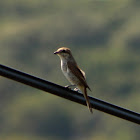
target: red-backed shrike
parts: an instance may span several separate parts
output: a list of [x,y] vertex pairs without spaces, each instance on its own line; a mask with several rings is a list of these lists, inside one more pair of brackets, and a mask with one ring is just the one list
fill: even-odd
[[87,93],[87,87],[90,91],[90,89],[86,81],[85,74],[85,72],[80,69],[77,64],[69,48],[63,47],[60,48],[56,51],[53,53],[56,54],[60,57],[61,61],[61,69],[63,73],[68,80],[72,85],[76,85],[79,90],[83,93],[86,100],[87,105],[91,113],[92,113],[92,108],[90,103],[89,100]]

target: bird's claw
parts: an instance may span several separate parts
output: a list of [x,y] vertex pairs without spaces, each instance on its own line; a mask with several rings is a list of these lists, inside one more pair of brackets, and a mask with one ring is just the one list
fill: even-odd
[[80,92],[81,91],[77,88],[74,88],[74,91]]
[[71,89],[69,85],[66,85],[65,88]]
[[[77,85],[68,85],[66,86],[65,87],[65,88],[72,89],[72,87],[75,87]],[[80,92],[80,91],[77,87],[73,89],[74,91],[79,92]]]
[[72,89],[70,88],[76,85],[66,85],[65,88]]

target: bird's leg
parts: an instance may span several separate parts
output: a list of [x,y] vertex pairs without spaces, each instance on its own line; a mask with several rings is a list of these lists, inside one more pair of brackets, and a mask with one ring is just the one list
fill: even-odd
[[75,90],[74,91],[80,92],[81,94],[81,92],[77,87],[73,89]]
[[68,85],[64,87],[67,88],[72,89],[70,88],[77,86],[75,85]]
[[64,87],[70,89],[74,87],[75,87],[74,90],[75,91],[82,93],[81,92],[76,86],[77,85],[68,85]]

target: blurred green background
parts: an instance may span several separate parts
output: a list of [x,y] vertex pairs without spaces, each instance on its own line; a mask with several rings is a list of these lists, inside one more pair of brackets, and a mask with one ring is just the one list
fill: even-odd
[[[4,1],[0,0],[0,56],[1,64],[6,65],[47,80],[64,86],[69,84],[63,75],[60,69],[60,59],[52,53],[61,46],[66,46],[72,49],[73,54],[79,65],[86,73],[88,83],[92,90],[89,94],[95,97],[140,113],[140,6],[140,0],[119,0],[115,1],[111,0],[81,0],[77,1],[59,0],[58,1],[52,0],[6,0]],[[77,104],[41,91],[1,77],[0,84],[0,139],[7,140],[94,140],[139,140],[140,136],[140,127],[132,123],[95,110],[92,116],[86,107]]]

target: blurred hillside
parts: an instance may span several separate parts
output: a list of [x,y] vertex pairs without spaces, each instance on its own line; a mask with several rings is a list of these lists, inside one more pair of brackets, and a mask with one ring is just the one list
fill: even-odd
[[[60,61],[58,57],[52,54],[56,49],[62,46],[70,47],[79,65],[86,73],[87,80],[92,90],[89,94],[93,96],[114,104],[124,107],[140,113],[140,36],[140,19],[139,15],[140,11],[140,0],[120,0],[116,1],[106,0],[91,0],[69,1],[61,0],[57,1],[51,0],[22,0],[18,1],[14,0],[7,0],[5,1],[0,1],[0,56],[1,64],[3,64],[61,85],[65,85],[69,84],[63,75],[60,69]],[[1,77],[0,84],[0,139],[7,140],[80,140],[94,140],[139,140],[139,126],[130,122],[125,121],[95,110],[93,115],[90,114],[87,108],[69,101],[54,96]]]

